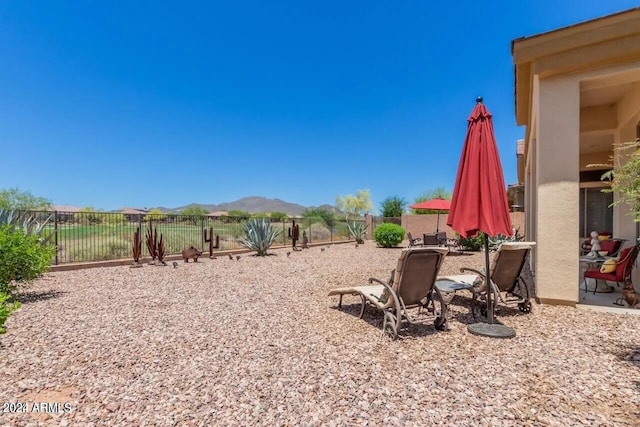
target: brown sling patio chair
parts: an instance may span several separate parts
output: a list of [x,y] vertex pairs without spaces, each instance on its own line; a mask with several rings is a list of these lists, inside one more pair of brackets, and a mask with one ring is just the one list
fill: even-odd
[[[478,285],[473,288],[472,311],[475,315],[474,309],[480,301],[480,312],[485,317],[487,313],[487,307],[486,300],[488,289],[492,289],[492,303],[494,311],[498,301],[507,306],[517,306],[522,313],[527,313],[531,311],[530,295],[528,287],[521,275],[531,249],[535,246],[536,242],[504,242],[494,255],[490,268],[490,287],[488,287],[484,280]],[[472,268],[462,267],[461,272],[469,271],[478,274],[480,279],[484,279],[485,273]]]
[[[342,299],[345,294],[360,296],[362,304],[359,317],[363,317],[365,308],[368,304],[384,312],[384,319],[382,333],[389,333],[395,340],[404,322],[411,324],[422,323],[433,320],[436,330],[446,330],[448,304],[443,297],[440,291],[434,286],[442,263],[448,251],[447,248],[410,247],[403,249],[397,263],[396,269],[392,273],[388,283],[374,278],[369,279],[370,286],[357,286],[334,289],[329,292],[328,296],[339,295],[338,307],[342,307]],[[419,318],[409,315],[408,309],[418,308],[417,315],[423,314],[421,310],[425,309],[427,313]]]
[[418,246],[422,246],[423,244],[422,239],[420,238],[413,238],[412,234],[409,232],[407,232],[408,246],[409,247]]
[[423,245],[428,246],[439,246],[438,234],[434,233],[424,233],[423,236]]

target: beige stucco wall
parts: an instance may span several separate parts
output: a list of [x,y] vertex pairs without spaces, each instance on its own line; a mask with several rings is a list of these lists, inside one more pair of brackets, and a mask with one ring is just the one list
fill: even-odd
[[[516,118],[518,124],[525,125],[525,208],[527,213],[526,230],[528,237],[538,242],[532,257],[532,263],[536,271],[537,293],[543,302],[569,303],[578,301],[579,265],[575,244],[579,233],[579,171],[589,170],[587,164],[610,163],[610,142],[617,143],[635,140],[640,113],[640,7],[632,10],[559,29],[551,32],[514,40],[512,50],[515,68]],[[636,224],[624,205],[614,207],[613,231],[615,236],[628,239],[627,246],[636,242]],[[594,150],[593,144],[602,144],[600,153],[579,154],[581,132],[584,144],[583,150]],[[640,273],[635,269],[634,284],[640,283]],[[624,162],[619,156],[615,163]]]
[[538,100],[536,113],[536,156],[534,160],[537,166],[536,177],[537,195],[535,216],[530,216],[537,240],[535,263],[537,296],[542,300],[561,301],[572,303],[578,302],[579,261],[577,256],[575,243],[579,237],[579,145],[580,123],[580,87],[578,78],[569,76],[544,79],[536,79],[533,84],[538,86]]

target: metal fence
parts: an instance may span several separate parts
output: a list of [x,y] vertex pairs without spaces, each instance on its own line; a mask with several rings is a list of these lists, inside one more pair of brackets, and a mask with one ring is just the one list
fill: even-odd
[[392,223],[398,225],[402,225],[402,218],[400,217],[390,217],[374,216],[372,219],[373,230],[374,229],[378,226],[383,223]]
[[[182,250],[194,245],[209,254],[209,243],[204,241],[213,235],[218,244],[214,251],[229,250],[244,248],[237,242],[243,235],[246,218],[172,215],[155,215],[90,212],[33,211],[27,213],[36,217],[38,221],[47,223],[43,233],[50,236],[57,249],[53,264],[59,264],[105,260],[124,259],[132,257],[133,236],[139,226],[143,237],[150,227],[157,230],[158,236],[163,235],[166,255],[180,254]],[[315,243],[347,241],[351,239],[345,220],[336,219],[334,223],[327,225],[322,218],[301,218],[272,221],[272,226],[279,230],[280,234],[273,247],[291,246],[290,230],[297,224],[299,231],[299,246],[305,234],[310,244]],[[143,242],[143,256],[149,256],[146,246]]]

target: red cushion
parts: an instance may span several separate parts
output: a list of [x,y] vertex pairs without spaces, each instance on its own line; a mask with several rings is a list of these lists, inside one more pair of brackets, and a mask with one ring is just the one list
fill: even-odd
[[618,276],[621,281],[624,277],[624,271],[627,266],[628,263],[631,262],[636,261],[634,260],[626,259],[629,252],[635,247],[630,247],[623,249],[619,257],[617,258],[620,260],[625,260],[625,262],[618,262],[616,269],[616,276]]
[[614,273],[603,273],[599,270],[593,269],[591,269],[586,271],[584,276],[587,278],[591,278],[596,279],[612,281],[619,281],[617,277],[617,271]]
[[607,253],[611,253],[614,251],[616,244],[616,240],[611,239],[607,239],[600,242],[600,246],[602,251],[607,251]]
[[628,247],[623,250],[617,260],[624,260],[624,262],[618,262],[616,267],[616,271],[611,273],[603,273],[598,269],[590,269],[585,272],[585,278],[591,278],[612,281],[620,282],[624,281],[625,277],[625,270],[630,262],[635,261],[626,258],[629,253],[634,247]]

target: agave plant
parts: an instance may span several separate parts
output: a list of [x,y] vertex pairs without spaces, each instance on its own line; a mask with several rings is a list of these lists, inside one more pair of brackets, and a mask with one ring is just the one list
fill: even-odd
[[515,242],[524,241],[524,236],[519,233],[520,229],[519,227],[514,230],[513,236],[498,235],[494,237],[489,237],[489,246],[490,252],[497,251],[502,243],[509,242]]
[[17,210],[12,210],[0,209],[0,226],[4,225],[8,225],[12,231],[21,228],[25,235],[33,235],[38,236],[42,244],[47,244],[53,236],[53,232],[45,236],[43,232],[48,222],[52,219],[52,215],[50,215],[42,222],[38,221],[37,217]]
[[361,221],[353,221],[351,222],[347,221],[347,226],[349,230],[350,234],[355,240],[358,244],[363,244],[366,234],[367,227],[365,223]]
[[238,240],[239,244],[251,250],[256,251],[258,256],[265,256],[269,248],[276,240],[280,234],[280,230],[273,228],[268,218],[253,218],[246,222],[244,226],[244,237]]

